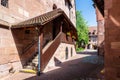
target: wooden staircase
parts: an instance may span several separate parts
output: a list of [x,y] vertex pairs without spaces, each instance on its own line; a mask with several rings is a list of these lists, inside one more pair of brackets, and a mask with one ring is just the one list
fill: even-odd
[[[59,33],[55,39],[47,44],[42,50],[43,54],[42,52],[41,59],[41,67],[43,71],[44,69],[48,63],[51,58],[58,47],[61,41],[61,34],[63,33]],[[25,64],[24,69],[28,69],[37,70],[38,64],[38,52],[34,53],[34,54],[29,60],[28,62],[27,60],[26,66]],[[36,44],[36,46],[37,46],[37,45]],[[26,51],[26,50],[25,49],[25,51]]]
[[[41,62],[40,66],[41,64],[41,71],[43,71],[52,57],[57,49],[59,45],[61,42],[65,42],[66,44],[67,40],[65,39],[66,37],[65,33],[60,32],[53,41],[49,42],[42,50],[41,58],[40,62],[41,60],[40,64]],[[31,57],[33,58],[29,58],[29,62],[28,60],[26,67],[25,65],[24,68],[29,69],[37,70],[38,62],[38,52],[37,52]],[[67,42],[70,44],[74,44],[71,42],[71,43],[69,42],[73,40],[69,39],[71,40]]]
[[33,56],[34,57],[30,59],[28,63],[27,61],[27,63],[24,67],[24,69],[28,69],[37,70],[38,62],[38,52],[35,52],[37,53]]

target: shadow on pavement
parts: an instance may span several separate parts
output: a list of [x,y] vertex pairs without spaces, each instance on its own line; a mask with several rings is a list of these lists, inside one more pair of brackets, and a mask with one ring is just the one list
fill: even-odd
[[85,51],[77,52],[77,54],[85,54],[94,55],[98,55],[98,51],[97,50],[91,51],[93,50],[87,50]]
[[[61,63],[60,67],[59,65],[60,68],[54,70],[41,74],[41,76],[36,76],[30,77],[26,79],[23,80],[86,80],[87,77],[88,78],[94,77],[96,79],[91,79],[92,80],[99,80],[97,79],[103,80],[100,72],[104,67],[103,61],[104,62],[102,57],[95,56],[91,55],[92,56],[89,56],[81,58],[76,59]],[[78,54],[77,54],[78,56],[80,55]],[[87,79],[88,80],[90,79],[88,79]]]

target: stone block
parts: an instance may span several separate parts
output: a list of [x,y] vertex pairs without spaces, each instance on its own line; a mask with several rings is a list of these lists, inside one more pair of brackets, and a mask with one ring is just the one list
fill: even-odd
[[112,6],[113,4],[112,5],[113,0],[108,0],[110,1],[106,0],[105,1],[105,10],[112,8]]
[[9,71],[10,68],[12,68],[12,65],[9,63],[7,64],[0,65],[0,72]]
[[13,69],[17,71],[21,69],[22,69],[22,65],[20,61],[16,61],[18,62],[13,62],[12,65]]
[[3,14],[1,12],[0,15],[0,19],[2,19]]
[[5,71],[1,71],[3,72],[0,71],[0,79],[1,78],[9,74],[9,70]]
[[5,53],[5,48],[1,47],[1,44],[0,47],[0,53],[1,55]]
[[5,51],[5,54],[12,55],[18,55],[18,52],[15,46],[11,47],[7,46],[5,49],[6,53]]
[[8,15],[3,15],[3,20],[10,23],[15,23],[15,19]]

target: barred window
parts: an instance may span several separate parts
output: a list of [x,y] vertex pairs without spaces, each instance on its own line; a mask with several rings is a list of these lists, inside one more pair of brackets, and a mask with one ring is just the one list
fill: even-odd
[[8,8],[8,0],[1,0],[1,5]]

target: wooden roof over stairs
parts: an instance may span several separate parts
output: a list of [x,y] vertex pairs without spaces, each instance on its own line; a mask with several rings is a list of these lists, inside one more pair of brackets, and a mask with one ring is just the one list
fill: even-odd
[[12,26],[11,28],[13,29],[16,28],[20,28],[29,27],[42,26],[55,19],[61,16],[69,23],[69,29],[73,32],[77,39],[77,31],[70,19],[69,19],[63,10],[59,8],[60,9],[56,9],[52,11],[46,13],[35,17],[24,21],[13,25]]

